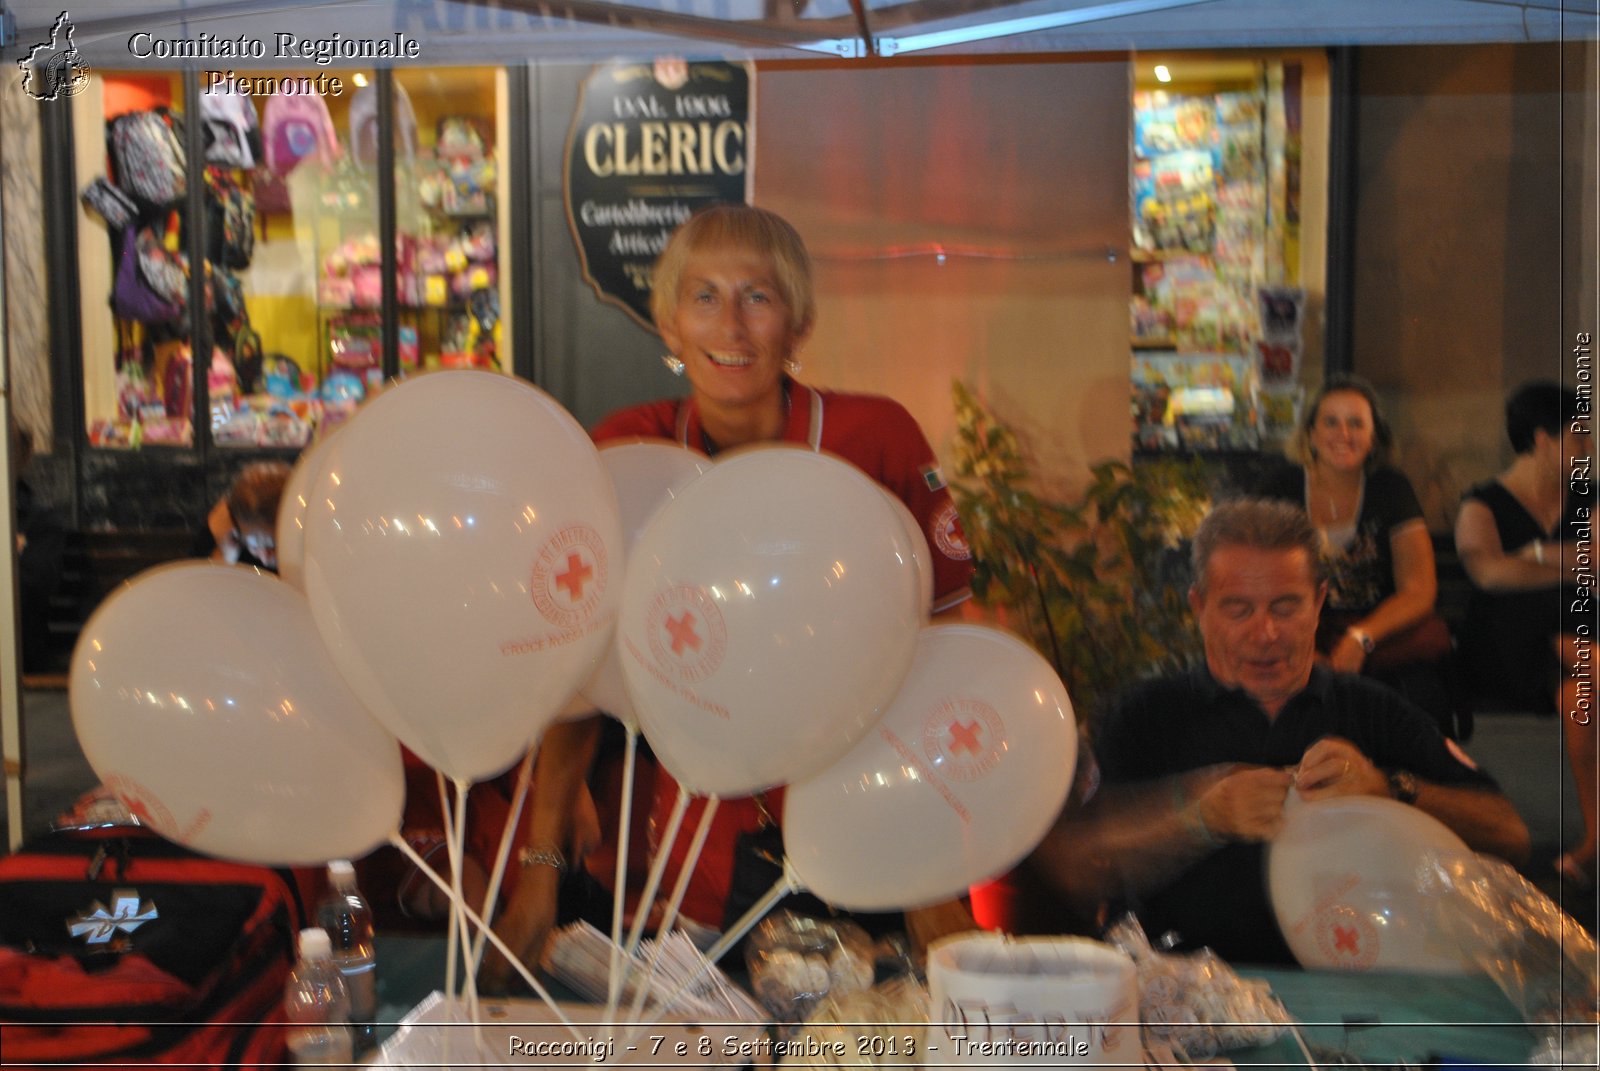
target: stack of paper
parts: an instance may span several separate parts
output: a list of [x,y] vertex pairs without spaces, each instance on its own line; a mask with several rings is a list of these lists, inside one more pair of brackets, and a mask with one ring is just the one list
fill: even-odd
[[[649,1013],[669,997],[673,999],[668,1011],[682,1020],[705,1022],[767,1023],[766,1011],[716,967],[709,964],[684,933],[674,930],[656,941],[643,942],[628,973],[619,1003],[619,1018],[632,1008],[640,985],[648,984],[644,1011]],[[604,1004],[608,997],[613,944],[608,937],[587,923],[578,921],[553,935],[542,963],[555,978],[589,1001]],[[626,965],[626,959],[618,957],[619,967]]]

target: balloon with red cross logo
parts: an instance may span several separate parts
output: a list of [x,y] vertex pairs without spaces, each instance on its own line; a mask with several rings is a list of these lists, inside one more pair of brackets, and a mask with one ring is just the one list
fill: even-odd
[[611,638],[620,594],[622,536],[614,491],[594,446],[579,424],[548,395],[522,380],[495,373],[463,370],[431,373],[409,379],[371,400],[329,445],[306,510],[306,586],[317,627],[343,674],[370,709],[412,751],[453,779],[480,780],[505,770],[536,740],[593,671]]
[[1435,922],[1424,882],[1429,859],[1472,858],[1472,852],[1453,831],[1416,807],[1377,797],[1355,796],[1305,802],[1292,792],[1285,806],[1284,827],[1269,845],[1266,858],[1268,888],[1278,925],[1297,960],[1307,968],[1353,971],[1382,970],[1456,974],[1477,972],[1469,951]]
[[[625,559],[631,552],[654,514],[690,481],[711,467],[710,459],[667,439],[610,441],[601,445],[599,454],[616,490],[623,531]],[[581,690],[582,698],[626,724],[637,725],[637,716],[624,684],[620,656],[614,643],[608,650],[594,674]]]
[[358,858],[385,842],[399,827],[404,797],[403,771],[396,739],[367,712],[336,669],[316,632],[305,598],[290,586],[248,568],[185,561],[149,570],[115,592],[90,616],[74,652],[69,692],[73,723],[85,755],[97,774],[133,811],[165,837],[209,854],[270,865],[320,865],[332,858]]
[[915,600],[919,582],[907,537],[877,484],[845,461],[796,447],[775,447],[731,454],[685,487],[652,518],[630,557],[617,636],[625,682],[643,730],[661,764],[693,793],[735,797],[805,776],[835,759],[871,728],[902,682],[912,656],[920,622]]
[[789,864],[811,892],[840,908],[869,911],[908,909],[941,902],[1009,869],[1035,847],[1054,821],[1070,788],[1077,755],[1076,722],[1067,692],[1049,663],[1019,639],[998,629],[973,625],[938,625],[921,630],[914,661],[904,683],[878,725],[840,760],[786,790],[784,828]]

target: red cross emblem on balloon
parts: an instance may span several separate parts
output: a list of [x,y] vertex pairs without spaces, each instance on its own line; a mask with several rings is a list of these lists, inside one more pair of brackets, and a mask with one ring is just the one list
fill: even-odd
[[971,781],[984,776],[1000,762],[1005,743],[1005,726],[997,711],[982,699],[954,695],[937,704],[926,716],[922,735],[924,754],[937,772],[950,780]]
[[1323,910],[1316,922],[1316,936],[1319,947],[1331,964],[1353,969],[1367,969],[1374,965],[1379,954],[1380,936],[1370,920],[1346,904],[1333,904]]
[[716,671],[726,654],[727,634],[723,618],[714,601],[699,588],[680,586],[658,593],[652,603],[648,616],[651,623],[649,639],[652,652],[658,662],[673,669],[683,681],[702,680]]
[[570,631],[583,625],[599,604],[607,582],[607,556],[604,542],[595,530],[585,525],[571,525],[556,532],[542,547],[533,567],[530,585],[532,598],[541,615],[564,631]]

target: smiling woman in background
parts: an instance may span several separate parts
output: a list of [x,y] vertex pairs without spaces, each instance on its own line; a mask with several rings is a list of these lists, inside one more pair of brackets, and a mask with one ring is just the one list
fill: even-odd
[[1285,468],[1260,489],[1263,495],[1302,505],[1319,533],[1329,588],[1316,646],[1334,670],[1366,674],[1390,685],[1434,715],[1448,733],[1451,726],[1450,704],[1437,663],[1452,650],[1448,627],[1434,611],[1437,583],[1432,542],[1415,492],[1405,475],[1388,463],[1394,439],[1371,385],[1354,376],[1331,379],[1310,403],[1290,449],[1299,464]]

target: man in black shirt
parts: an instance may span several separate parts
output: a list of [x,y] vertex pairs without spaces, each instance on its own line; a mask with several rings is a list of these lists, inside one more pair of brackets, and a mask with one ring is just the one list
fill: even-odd
[[1390,691],[1359,677],[1333,673],[1316,663],[1314,641],[1326,586],[1317,576],[1317,536],[1302,510],[1285,504],[1246,499],[1220,504],[1203,522],[1194,543],[1196,583],[1189,598],[1204,641],[1205,668],[1148,682],[1133,691],[1101,729],[1095,744],[1105,787],[1080,813],[1063,815],[1034,860],[1079,906],[1111,899],[1135,908],[1152,936],[1174,929],[1187,947],[1207,946],[1236,962],[1293,963],[1274,918],[1265,885],[1263,847],[1282,827],[1284,801],[1292,787],[1307,802],[1355,794],[1400,799],[1438,818],[1472,847],[1521,863],[1528,853],[1528,831],[1512,805],[1458,747],[1442,738],[1431,719]]

